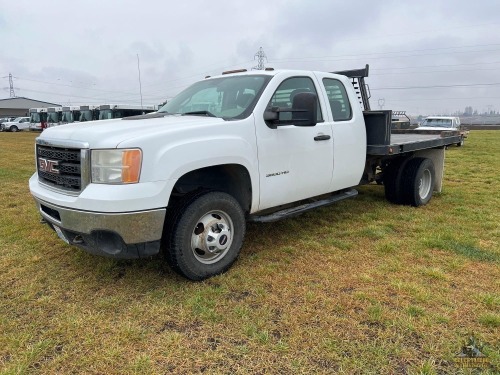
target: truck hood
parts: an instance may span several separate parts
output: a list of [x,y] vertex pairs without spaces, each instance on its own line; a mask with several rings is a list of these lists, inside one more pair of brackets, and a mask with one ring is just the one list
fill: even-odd
[[176,133],[188,130],[198,127],[203,128],[207,127],[224,125],[228,122],[220,118],[197,116],[165,115],[165,117],[155,118],[144,118],[136,119],[130,118],[84,122],[62,125],[45,129],[42,133],[39,138],[49,140],[69,140],[89,143],[90,148],[114,148],[118,147],[120,143],[131,139],[144,138],[153,138],[170,133]]

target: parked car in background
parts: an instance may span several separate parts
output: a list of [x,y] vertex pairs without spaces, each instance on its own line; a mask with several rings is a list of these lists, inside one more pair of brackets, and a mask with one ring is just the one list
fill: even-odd
[[18,117],[13,120],[14,121],[4,122],[1,125],[1,127],[2,131],[6,131],[15,132],[22,130],[28,130],[29,128],[30,122],[30,118],[28,117]]
[[0,124],[4,123],[5,122],[9,122],[13,121],[16,117],[2,117],[4,118],[0,118]]
[[428,116],[415,130],[418,131],[443,131],[447,130],[458,131],[460,132],[460,142],[457,143],[457,146],[463,146],[465,138],[468,138],[469,130],[461,125],[459,117],[432,116]]

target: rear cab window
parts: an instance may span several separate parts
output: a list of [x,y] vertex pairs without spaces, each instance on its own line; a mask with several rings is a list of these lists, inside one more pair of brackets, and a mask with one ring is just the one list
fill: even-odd
[[334,121],[347,121],[352,119],[352,110],[345,87],[339,80],[331,78],[324,78],[323,82]]

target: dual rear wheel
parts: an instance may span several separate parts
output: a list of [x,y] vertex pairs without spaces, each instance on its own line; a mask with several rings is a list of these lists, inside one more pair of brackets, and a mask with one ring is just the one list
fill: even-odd
[[428,203],[432,196],[435,184],[435,170],[433,162],[427,158],[417,157],[412,159],[400,160],[396,160],[389,165],[384,172],[384,184],[386,197],[391,203],[411,205],[416,207],[424,205]]

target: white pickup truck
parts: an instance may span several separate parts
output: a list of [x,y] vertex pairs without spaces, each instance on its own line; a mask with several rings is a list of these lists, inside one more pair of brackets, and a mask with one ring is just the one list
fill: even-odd
[[289,70],[239,71],[205,79],[192,85],[171,100],[157,112],[129,118],[73,124],[46,129],[36,141],[37,170],[28,183],[42,218],[64,241],[92,253],[119,258],[148,257],[162,252],[172,268],[189,279],[201,280],[226,271],[236,259],[242,246],[247,221],[268,222],[288,217],[356,195],[355,186],[376,181],[384,184],[386,197],[391,202],[416,206],[427,204],[434,190],[441,191],[445,146],[459,142],[458,135],[391,134],[391,111],[370,111],[364,79],[368,74],[367,65],[365,69],[335,73]]
[[430,133],[434,131],[440,132],[444,130],[454,130],[459,131],[460,136],[460,140],[457,144],[458,148],[459,147],[463,146],[465,140],[469,134],[469,130],[462,126],[459,117],[433,116],[428,116],[414,131],[421,132],[425,132]]
[[18,117],[14,119],[14,120],[1,123],[1,130],[5,131],[16,132],[23,130],[29,130],[30,121],[30,117]]

